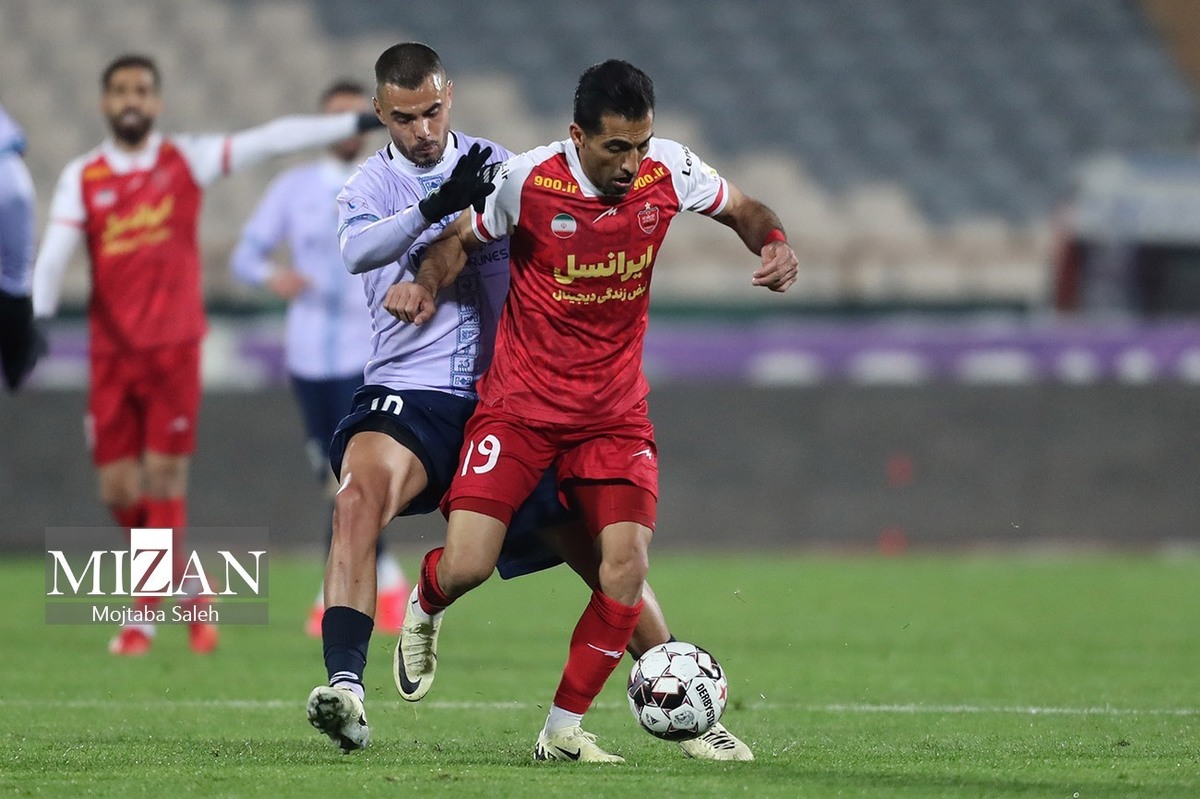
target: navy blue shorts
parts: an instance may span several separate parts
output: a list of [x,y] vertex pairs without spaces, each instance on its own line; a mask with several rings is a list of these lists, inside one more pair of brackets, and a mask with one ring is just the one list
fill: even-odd
[[[388,435],[414,453],[425,468],[428,485],[399,516],[423,515],[440,510],[440,503],[457,470],[466,422],[474,410],[477,401],[438,391],[420,390],[398,390],[376,385],[364,385],[355,392],[350,413],[341,421],[333,435],[329,453],[331,467],[340,480],[341,462],[351,437],[359,432],[372,431]],[[511,521],[497,565],[498,572],[506,579],[541,570],[562,563],[561,558],[546,545],[536,531],[565,521],[573,515],[559,500],[555,472],[549,470],[530,497],[517,509]]]
[[293,393],[300,408],[306,430],[306,444],[317,478],[322,481],[327,480],[324,463],[328,460],[330,441],[340,421],[351,409],[353,396],[362,379],[361,374],[323,379],[310,379],[291,374],[290,379]]

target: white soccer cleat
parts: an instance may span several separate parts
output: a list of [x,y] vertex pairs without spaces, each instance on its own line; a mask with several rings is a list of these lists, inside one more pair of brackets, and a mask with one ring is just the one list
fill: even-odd
[[560,729],[548,734],[544,730],[539,734],[534,753],[534,761],[567,761],[609,763],[623,763],[624,759],[617,755],[606,752],[595,743],[596,735],[585,732],[577,725]]
[[418,589],[414,588],[409,601],[409,609],[405,616],[400,639],[395,651],[393,661],[393,676],[396,687],[402,699],[412,702],[420,701],[429,691],[435,676],[437,661],[437,641],[444,611],[437,613],[429,623],[418,619],[419,611],[417,595]]
[[723,724],[717,723],[702,735],[694,739],[679,742],[679,746],[687,757],[706,760],[727,761],[751,761],[755,758],[749,747],[725,728]]
[[370,741],[370,732],[362,702],[351,690],[323,685],[313,689],[307,701],[307,714],[309,722],[319,731],[325,734],[345,753],[366,748]]

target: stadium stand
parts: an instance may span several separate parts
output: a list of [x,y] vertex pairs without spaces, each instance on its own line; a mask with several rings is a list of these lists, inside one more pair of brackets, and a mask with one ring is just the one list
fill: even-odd
[[[686,140],[743,188],[781,208],[806,267],[801,289],[784,301],[793,305],[992,303],[1042,304],[1049,296],[1053,212],[1068,194],[1078,165],[1097,153],[1153,151],[1193,146],[1196,98],[1154,26],[1170,20],[1171,0],[1014,0],[964,3],[959,0],[854,0],[760,0],[749,5],[712,0],[570,4],[544,0],[505,3],[285,0],[90,0],[0,0],[0,97],[30,132],[29,160],[44,205],[65,158],[90,148],[103,134],[96,107],[96,73],[113,54],[130,49],[149,51],[161,61],[166,85],[165,130],[232,129],[312,106],[318,88],[335,75],[369,76],[374,56],[393,41],[414,37],[436,45],[458,79],[455,112],[460,127],[483,131],[518,150],[562,135],[573,81],[584,66],[609,56],[629,58],[654,76],[660,95],[659,133]],[[656,300],[765,306],[737,268],[745,256],[723,230],[689,224],[672,238],[656,283]],[[203,229],[209,294],[216,300],[246,300],[226,273],[226,257],[238,229],[276,165],[236,177],[212,191]],[[66,295],[78,301],[87,289],[81,270],[75,270]]]

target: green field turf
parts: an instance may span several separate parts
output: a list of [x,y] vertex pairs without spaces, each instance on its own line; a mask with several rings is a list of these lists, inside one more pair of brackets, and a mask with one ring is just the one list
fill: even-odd
[[1197,557],[1065,556],[868,557],[657,555],[651,576],[678,636],[709,648],[728,670],[731,702],[724,721],[755,748],[756,763],[694,762],[636,728],[621,693],[630,662],[624,661],[586,721],[602,745],[627,757],[626,765],[533,764],[531,749],[564,660],[567,636],[587,597],[564,568],[509,583],[495,579],[451,609],[442,630],[438,684],[420,705],[401,703],[389,681],[391,638],[375,640],[366,678],[374,745],[365,752],[341,756],[304,719],[303,700],[324,675],[319,644],[300,632],[321,568],[313,561],[276,559],[271,565],[271,625],[224,629],[220,652],[202,659],[187,652],[182,628],[163,628],[149,657],[123,661],[104,652],[111,628],[45,626],[41,561],[8,557],[0,567],[0,796],[600,797],[1179,797],[1200,796],[1200,561]]

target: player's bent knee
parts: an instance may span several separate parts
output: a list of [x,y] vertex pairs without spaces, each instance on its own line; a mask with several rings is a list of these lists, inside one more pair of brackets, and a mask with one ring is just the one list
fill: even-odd
[[382,493],[371,491],[358,482],[348,481],[336,493],[334,499],[333,533],[336,538],[343,539],[357,535],[362,535],[373,540],[377,537],[381,528],[379,521],[382,514],[383,498]]
[[601,591],[615,600],[633,605],[641,596],[642,590],[648,571],[648,558],[644,553],[633,552],[606,558],[601,564],[599,574]]

